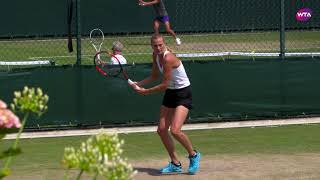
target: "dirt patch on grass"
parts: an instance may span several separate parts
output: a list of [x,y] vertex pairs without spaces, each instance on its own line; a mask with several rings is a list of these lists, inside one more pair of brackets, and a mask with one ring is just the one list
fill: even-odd
[[189,175],[187,172],[188,162],[186,159],[182,161],[184,173],[172,175],[161,175],[158,170],[167,164],[165,160],[153,160],[149,159],[144,161],[132,162],[135,168],[138,172],[134,179],[137,180],[153,180],[157,179],[176,180],[196,179],[207,180],[235,180],[233,179],[242,180],[270,179],[274,180],[310,179],[320,179],[320,154],[309,154],[287,155],[244,155],[206,156],[204,155],[201,161],[199,172],[195,175]]

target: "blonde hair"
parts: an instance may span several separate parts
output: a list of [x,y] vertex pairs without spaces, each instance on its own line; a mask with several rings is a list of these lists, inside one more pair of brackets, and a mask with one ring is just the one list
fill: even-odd
[[166,45],[164,37],[160,34],[156,34],[156,33],[152,35],[151,38],[151,42],[152,44],[154,40],[157,39],[162,39],[165,44],[166,49],[170,52],[173,53],[173,51],[170,47]]

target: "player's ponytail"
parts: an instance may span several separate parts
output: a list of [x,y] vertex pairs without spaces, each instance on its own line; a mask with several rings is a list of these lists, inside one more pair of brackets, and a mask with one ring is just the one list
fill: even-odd
[[166,49],[170,52],[174,54],[173,50],[168,46],[166,46]]

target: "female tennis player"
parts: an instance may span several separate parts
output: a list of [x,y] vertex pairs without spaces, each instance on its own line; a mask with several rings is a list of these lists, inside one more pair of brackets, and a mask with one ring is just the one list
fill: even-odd
[[[187,135],[182,132],[181,129],[187,117],[189,110],[192,106],[192,96],[190,83],[182,63],[168,48],[165,43],[163,36],[156,34],[151,37],[151,43],[153,50],[153,62],[151,75],[143,80],[134,84],[139,88],[132,86],[137,93],[144,95],[165,91],[164,97],[160,111],[160,118],[157,131],[172,161],[165,167],[160,170],[161,173],[177,173],[182,172],[182,167],[176,153],[173,141],[168,131],[169,127],[172,135],[176,140],[180,142],[187,151],[189,155],[190,162],[189,169],[189,174],[195,174],[199,167],[199,162],[201,154],[193,149],[192,144]],[[162,82],[159,84],[150,88],[144,88],[142,87],[156,80],[160,75],[162,72]]]
[[153,22],[153,25],[154,31],[157,35],[159,33],[159,29],[160,23],[163,23],[165,26],[166,32],[168,32],[175,40],[177,44],[177,45],[181,45],[181,39],[176,36],[175,32],[171,29],[170,24],[169,17],[164,4],[162,0],[152,0],[147,2],[143,0],[138,0],[139,2],[138,4],[141,6],[153,6],[154,10],[155,10],[156,16]]

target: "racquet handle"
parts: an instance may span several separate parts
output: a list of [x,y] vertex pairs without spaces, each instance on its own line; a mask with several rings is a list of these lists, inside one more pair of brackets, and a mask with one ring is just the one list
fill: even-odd
[[128,84],[130,85],[134,84],[132,80],[128,79]]
[[132,86],[133,86],[134,89],[139,90],[142,88],[140,87],[133,82],[132,80],[128,79],[128,84]]

